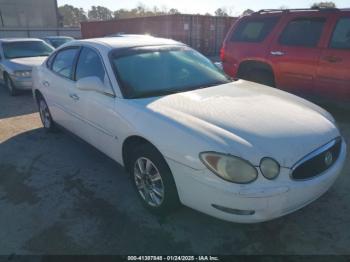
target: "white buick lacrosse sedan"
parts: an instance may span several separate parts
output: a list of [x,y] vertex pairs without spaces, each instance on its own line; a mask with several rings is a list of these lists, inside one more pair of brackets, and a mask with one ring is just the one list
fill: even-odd
[[346,147],[332,116],[321,108],[303,99],[276,89],[243,80],[232,80],[206,58],[184,44],[170,40],[151,37],[134,37],[130,36],[73,41],[56,50],[44,63],[33,71],[33,92],[44,127],[49,130],[61,126],[80,137],[125,167],[130,174],[139,198],[148,209],[159,214],[167,213],[182,204],[215,217],[230,221],[247,223],[263,221],[278,217],[296,210],[308,204],[326,192],[336,179],[345,161]]

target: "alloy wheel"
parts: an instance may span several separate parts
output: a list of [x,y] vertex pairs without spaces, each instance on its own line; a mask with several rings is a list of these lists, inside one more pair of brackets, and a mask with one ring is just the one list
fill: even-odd
[[134,180],[138,191],[142,199],[150,206],[154,207],[158,207],[162,205],[164,198],[164,190],[165,190],[163,181],[160,173],[157,168],[154,164],[150,159],[144,157],[140,157],[135,161],[134,170]]

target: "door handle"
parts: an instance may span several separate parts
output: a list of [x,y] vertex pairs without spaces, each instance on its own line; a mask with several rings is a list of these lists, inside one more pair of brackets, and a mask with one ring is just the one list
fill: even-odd
[[331,63],[336,63],[342,61],[342,58],[334,56],[330,55],[332,56],[327,56],[323,57],[324,60]]
[[45,87],[49,87],[50,85],[51,84],[47,81],[43,81],[42,83]]
[[68,95],[75,101],[78,101],[79,100],[79,96],[76,94],[72,94]]
[[281,51],[271,51],[270,54],[274,56],[281,56],[285,55],[285,53]]

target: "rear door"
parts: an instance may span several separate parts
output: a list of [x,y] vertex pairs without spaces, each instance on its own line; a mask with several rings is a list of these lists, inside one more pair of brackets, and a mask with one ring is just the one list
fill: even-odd
[[247,61],[251,60],[256,61],[267,62],[266,59],[268,57],[269,45],[274,34],[277,29],[277,25],[280,19],[280,15],[264,16],[255,15],[253,16],[248,16],[239,20],[234,25],[225,40],[221,51],[221,55],[224,71],[231,76],[237,77],[239,64],[243,61]]
[[321,40],[327,20],[327,17],[318,11],[318,13],[302,17],[293,15],[287,15],[280,31],[276,36],[269,52],[269,59],[273,65],[275,76],[275,81],[278,88],[300,95],[305,96],[312,95],[312,89],[316,73],[318,61],[321,54]]
[[350,102],[350,13],[349,15],[334,18],[332,31],[328,45],[322,52],[319,62],[319,65],[317,71],[317,79],[315,85],[315,93],[320,97],[333,100],[333,99]]
[[41,83],[44,96],[48,103],[54,121],[73,132],[75,131],[76,120],[71,109],[75,107],[75,100],[70,95],[75,86],[75,82],[73,80],[73,76],[76,59],[79,51],[79,47],[70,47],[61,50],[49,58],[49,64],[45,74],[42,75]]

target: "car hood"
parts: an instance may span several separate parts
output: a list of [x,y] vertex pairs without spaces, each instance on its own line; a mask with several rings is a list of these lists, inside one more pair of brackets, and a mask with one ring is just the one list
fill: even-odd
[[[211,141],[215,141],[218,146],[215,150],[220,150],[233,155],[239,156],[251,161],[254,165],[258,165],[262,157],[273,157],[284,167],[291,167],[304,156],[340,135],[331,115],[319,107],[305,100],[282,91],[243,80],[231,83],[157,98],[151,98],[147,103],[147,108],[155,113],[160,114],[198,132],[198,135],[204,136]],[[209,152],[214,148],[208,148]]]
[[8,65],[14,68],[14,70],[30,70],[32,67],[40,65],[44,62],[47,57],[45,56],[35,57],[17,58],[11,59],[7,61]]

